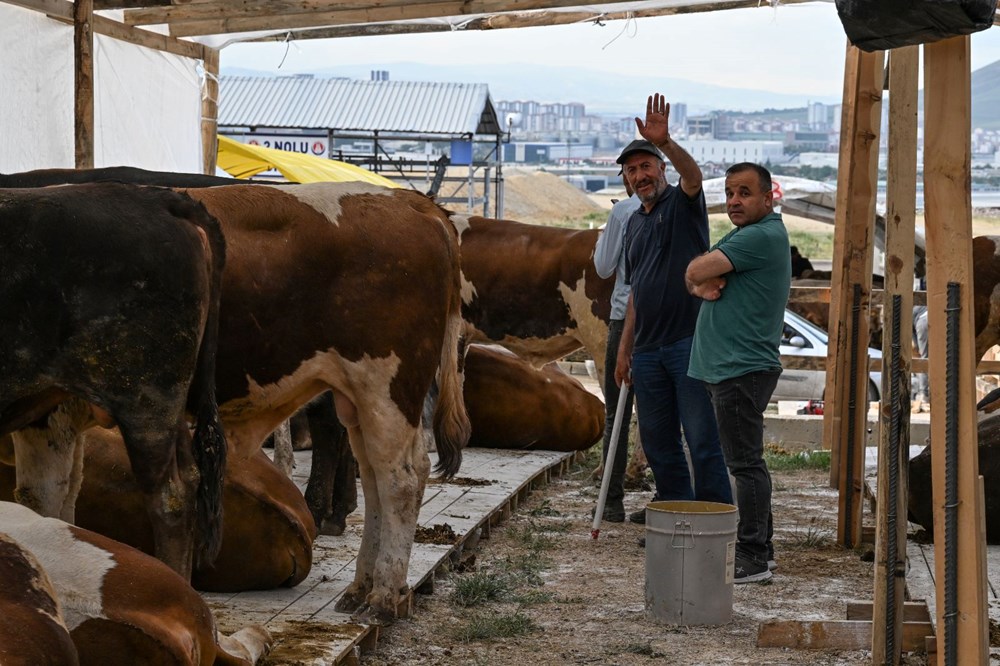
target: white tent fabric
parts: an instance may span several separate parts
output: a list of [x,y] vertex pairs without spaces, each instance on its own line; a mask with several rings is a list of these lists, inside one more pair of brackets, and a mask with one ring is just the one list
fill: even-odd
[[[95,166],[131,165],[156,170],[202,172],[200,124],[201,106],[201,83],[197,61],[133,45],[101,35],[95,35]],[[73,27],[48,18],[44,14],[0,3],[0,98],[0,172],[8,173],[41,168],[74,166]]]
[[0,91],[0,166],[0,172],[13,172],[42,167],[72,167],[74,160],[73,128],[74,124],[74,83],[72,46],[73,28],[47,18],[41,13],[0,3]]

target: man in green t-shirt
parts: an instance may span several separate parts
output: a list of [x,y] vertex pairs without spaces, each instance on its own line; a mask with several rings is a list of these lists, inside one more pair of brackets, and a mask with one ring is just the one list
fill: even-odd
[[735,584],[768,580],[775,565],[773,558],[770,474],[763,456],[763,415],[781,372],[779,353],[785,307],[789,294],[791,270],[789,239],[780,215],[773,211],[771,174],[761,165],[740,162],[727,170],[725,184],[727,212],[735,228],[704,254],[691,261],[684,276],[690,293],[704,299],[697,319],[688,375],[705,383],[713,402],[726,463],[736,483],[736,496],[739,513],[734,580]]

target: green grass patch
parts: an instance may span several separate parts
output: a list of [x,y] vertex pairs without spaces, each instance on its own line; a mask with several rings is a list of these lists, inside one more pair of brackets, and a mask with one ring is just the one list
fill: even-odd
[[562,515],[559,511],[553,508],[549,499],[544,499],[540,505],[529,510],[528,515],[532,517],[553,517]]
[[522,606],[529,606],[542,604],[552,602],[555,596],[552,593],[543,591],[538,589],[532,589],[525,591],[516,593],[510,597],[510,600]]
[[830,545],[833,541],[834,534],[832,529],[820,525],[813,519],[808,525],[796,528],[790,540],[790,544],[792,548],[801,549],[821,549]]
[[500,601],[506,599],[512,594],[514,583],[508,576],[485,572],[478,572],[458,578],[451,596],[452,602],[461,607],[469,607],[482,604],[491,601]]
[[771,471],[818,470],[829,470],[831,465],[831,451],[806,451],[793,453],[765,446],[764,459]]
[[537,626],[531,618],[520,612],[501,614],[477,614],[471,617],[467,622],[455,632],[455,639],[467,643],[475,641],[491,640],[519,636],[533,631]]

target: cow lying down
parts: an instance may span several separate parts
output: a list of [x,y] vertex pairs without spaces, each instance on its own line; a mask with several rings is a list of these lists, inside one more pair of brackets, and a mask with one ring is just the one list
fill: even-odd
[[4,621],[0,623],[0,664],[32,666],[38,663],[56,666],[79,664],[79,659],[64,620],[60,604],[48,576],[34,555],[9,536],[0,532],[0,616]]
[[[262,626],[252,625],[228,637],[218,634],[212,613],[200,596],[183,578],[159,561],[130,547],[56,519],[43,517],[16,503],[0,502],[0,530],[32,554],[44,570],[61,605],[62,615],[82,664],[121,665],[132,666],[136,664],[247,665],[256,663],[269,649],[272,639]],[[36,663],[57,663],[45,660]]]
[[469,445],[475,447],[531,450],[584,451],[602,438],[605,425],[605,409],[601,400],[585,389],[581,383],[562,371],[554,362],[537,369],[528,362],[501,347],[470,345],[465,362],[466,373],[463,391],[472,429]]
[[[312,566],[312,549],[316,528],[300,491],[261,451],[247,459],[231,458],[225,475],[223,501],[226,518],[223,528],[221,549],[215,563],[195,566],[191,584],[200,591],[233,592],[295,586],[307,576]],[[85,433],[84,481],[76,504],[76,525],[153,554],[153,537],[151,522],[144,508],[142,496],[130,468],[125,447],[117,431],[94,427]],[[14,482],[14,468],[0,465],[0,500],[11,500]]]
[[[997,490],[1000,486],[1000,414],[982,419],[978,425],[978,433],[979,473],[983,476],[985,492],[985,515],[987,544],[1000,544],[1000,494]],[[920,525],[932,536],[934,532],[933,525],[933,506],[931,468],[931,449],[929,445],[909,462],[909,485],[908,508],[910,522]]]

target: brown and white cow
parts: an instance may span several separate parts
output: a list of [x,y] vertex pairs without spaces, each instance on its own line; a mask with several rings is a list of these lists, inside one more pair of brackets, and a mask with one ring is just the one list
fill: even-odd
[[0,618],[0,662],[6,666],[36,666],[42,664],[54,666],[76,666],[79,662],[79,657],[63,618],[61,606],[49,577],[32,553],[11,537],[0,531]]
[[469,446],[492,448],[567,451],[584,451],[602,438],[604,432],[605,408],[601,400],[584,388],[576,379],[565,373],[553,362],[537,369],[505,348],[470,345],[466,356],[464,394],[472,428]]
[[451,218],[459,232],[461,248],[463,317],[474,327],[474,341],[500,344],[538,367],[561,358],[583,346],[591,354],[599,371],[603,373],[613,278],[604,279],[597,276],[593,261],[594,248],[600,232],[596,230],[576,230],[527,224],[452,213]]
[[262,626],[252,625],[230,636],[219,635],[211,611],[197,592],[175,572],[157,560],[129,546],[53,518],[42,517],[20,504],[0,501],[0,533],[5,533],[31,552],[44,569],[60,602],[64,620],[82,663],[108,665],[163,664],[247,666],[255,663],[270,648],[271,638]]
[[445,212],[428,198],[414,191],[382,188],[359,182],[278,186],[249,185],[186,190],[220,221],[227,243],[227,262],[223,280],[217,384],[221,414],[233,453],[243,458],[255,454],[268,434],[314,396],[332,388],[337,415],[348,429],[351,447],[359,464],[367,511],[355,579],[336,606],[364,621],[391,620],[407,594],[406,575],[419,507],[430,464],[420,424],[424,400],[437,373],[442,395],[433,419],[441,473],[454,475],[470,431],[462,396],[459,361],[464,327],[460,310],[460,263],[455,232]]
[[[220,550],[214,562],[195,565],[191,580],[196,589],[215,592],[232,592],[292,587],[306,578],[312,565],[312,548],[316,535],[315,525],[301,492],[261,451],[249,458],[231,457],[226,469],[223,502],[225,514]],[[117,430],[91,428],[83,434],[85,450],[83,483],[76,505],[76,525],[152,554],[154,550],[152,526],[143,505],[142,495],[130,470],[124,445]],[[15,483],[14,467],[0,464],[0,500],[12,500]]]
[[[83,453],[75,435],[95,422],[116,423],[123,432],[131,463],[154,525],[157,556],[185,577],[190,576],[195,537],[199,537],[199,558],[209,562],[218,550],[221,516],[220,500],[226,447],[218,417],[213,380],[224,244],[218,225],[201,204],[173,191],[107,183],[53,188],[0,190],[0,339],[0,435],[13,432],[18,474],[17,501],[43,514],[73,521]],[[189,431],[188,414],[194,420],[194,438]]]

